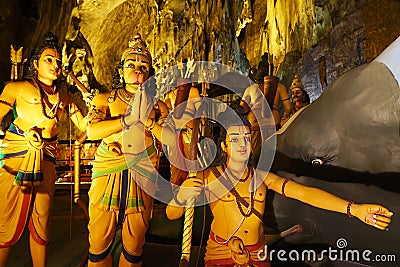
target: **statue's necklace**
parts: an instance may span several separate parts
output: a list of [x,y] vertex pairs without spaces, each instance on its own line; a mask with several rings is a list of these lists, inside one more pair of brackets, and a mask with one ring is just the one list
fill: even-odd
[[[249,166],[247,166],[246,169],[247,169],[246,176],[244,178],[236,179],[240,182],[246,182],[249,178],[250,177],[254,174],[253,173],[254,169]],[[227,171],[228,175],[233,177],[237,178],[232,172],[229,168],[225,167],[227,166],[225,164],[224,169]]]
[[133,96],[133,93],[132,95],[127,91],[124,89],[118,89],[117,91],[117,95],[125,104],[129,105],[130,103],[130,101]]
[[[242,204],[239,199],[242,198],[235,188],[228,174],[227,180],[231,189],[230,191],[234,196],[236,200],[236,203],[240,212],[242,216],[246,218],[251,216],[254,210],[255,198],[256,191],[254,187],[254,182],[253,175],[251,175],[252,179],[251,181],[252,187],[252,192],[250,192],[250,206],[247,210],[246,213],[243,209]],[[254,172],[252,168],[248,166],[247,168],[249,168],[247,176],[243,179],[242,180],[246,181],[250,176],[249,174]],[[230,172],[228,168],[224,168],[234,176],[236,181],[237,180],[241,181],[241,179],[239,179]]]
[[[41,109],[42,113],[47,119],[51,120],[57,117],[57,110],[61,100],[58,89],[56,87],[53,91],[53,93],[48,93],[42,88],[41,83],[41,82],[35,79],[33,79],[35,83],[39,89],[41,100]],[[46,95],[57,95],[57,102],[50,108],[45,101]],[[46,108],[47,106],[50,110],[49,113],[46,112]],[[51,115],[48,114],[53,114]]]

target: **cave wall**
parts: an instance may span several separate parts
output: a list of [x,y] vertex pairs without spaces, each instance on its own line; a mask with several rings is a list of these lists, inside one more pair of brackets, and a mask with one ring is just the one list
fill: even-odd
[[371,61],[400,34],[399,20],[400,2],[396,0],[246,0],[151,0],[147,1],[133,0],[81,0],[73,1],[51,0],[5,0],[0,3],[0,64],[2,71],[0,75],[1,84],[8,80],[10,74],[9,45],[25,46],[25,58],[33,46],[45,32],[51,30],[59,36],[61,43],[65,43],[66,56],[73,60],[73,55],[77,49],[86,49],[85,62],[88,66],[89,87],[109,91],[113,70],[127,45],[127,41],[137,32],[141,33],[153,55],[156,71],[189,59],[220,62],[238,69],[246,75],[249,68],[256,67],[265,51],[273,56],[274,65],[279,67],[277,74],[288,88],[295,73],[299,75],[312,99],[316,99],[331,82],[343,73],[361,64]]
[[254,10],[253,21],[246,26],[244,37],[241,43],[252,66],[256,66],[261,55],[265,52],[280,56],[284,50],[285,56],[280,66],[278,74],[282,83],[289,87],[295,74],[301,78],[305,88],[309,93],[312,101],[316,99],[328,85],[343,73],[355,67],[372,60],[400,35],[399,18],[400,1],[382,0],[375,1],[369,0],[349,0],[339,1],[329,0],[307,1],[259,1],[255,0],[253,6]]
[[[291,1],[277,0],[229,1],[225,0],[169,1],[150,1],[145,4],[138,1],[120,1],[113,6],[107,5],[107,0],[95,2],[102,2],[111,9],[106,16],[98,16],[96,22],[82,25],[81,30],[93,49],[93,54],[111,55],[113,62],[118,62],[120,53],[126,46],[126,41],[119,45],[108,40],[128,40],[131,35],[138,31],[144,36],[155,58],[156,69],[161,69],[180,62],[186,58],[220,62],[238,69],[245,74],[250,66],[256,66],[265,52],[274,55],[277,61],[275,65],[281,64],[278,74],[286,86],[290,85],[291,80],[296,73],[301,77],[313,99],[317,98],[326,86],[344,72],[366,62],[370,61],[375,57],[399,35],[399,1],[383,1],[351,0],[340,1],[332,0],[297,0]],[[110,57],[104,56],[96,59],[95,74],[103,84],[109,85],[110,77]],[[100,38],[92,38],[90,33],[102,32],[111,19],[117,20],[110,31],[105,30],[108,41]],[[90,14],[98,12],[87,7],[93,1],[87,1],[82,3],[82,21],[89,21]],[[143,16],[149,19],[140,20]],[[103,25],[97,28],[92,25]],[[139,23],[128,23],[134,21]]]

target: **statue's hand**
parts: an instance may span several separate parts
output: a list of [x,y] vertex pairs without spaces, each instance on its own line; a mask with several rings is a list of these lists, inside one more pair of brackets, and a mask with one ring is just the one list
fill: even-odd
[[155,118],[151,118],[149,117],[146,122],[145,125],[145,129],[149,131],[151,131],[154,127],[156,123]]
[[92,105],[93,100],[94,96],[98,94],[99,92],[99,90],[97,89],[92,89],[90,92],[82,93],[82,96],[85,103],[87,107],[91,107]]
[[196,197],[201,193],[203,182],[201,179],[197,178],[189,178],[191,179],[186,179],[181,185],[177,194],[176,197],[179,202],[184,202]]
[[87,107],[90,107],[92,105],[93,95],[91,93],[87,92],[88,93],[84,93],[83,92],[82,97]]
[[129,127],[136,123],[138,120],[139,122],[139,113],[136,106],[135,110],[132,105],[129,105],[127,108],[127,109],[124,116],[123,117],[124,126],[127,127]]
[[384,230],[389,226],[393,213],[386,208],[380,205],[372,204],[352,204],[350,212],[352,214],[365,223],[379,229]]
[[140,121],[145,126],[149,116],[149,115],[154,106],[154,102],[151,96],[150,96],[143,90],[139,89],[135,94],[133,99],[127,109],[124,119],[126,126],[130,126]]
[[154,101],[152,97],[143,89],[138,89],[136,93],[132,104],[132,108],[133,110],[137,108],[137,112],[139,113],[138,119],[144,124],[145,124],[150,114],[150,113],[154,106]]

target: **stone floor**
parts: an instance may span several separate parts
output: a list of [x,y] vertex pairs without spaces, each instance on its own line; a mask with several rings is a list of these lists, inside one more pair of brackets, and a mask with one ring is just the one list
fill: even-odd
[[[51,235],[52,239],[48,248],[48,267],[68,267],[87,266],[86,263],[81,264],[88,247],[88,238],[87,221],[83,212],[75,203],[71,202],[71,192],[65,185],[56,190],[51,218]],[[160,259],[163,263],[162,267],[174,267],[179,265],[180,251],[180,244],[175,244],[163,245],[149,242],[145,244],[144,253],[144,262],[143,267],[148,267],[159,266]],[[29,248],[29,232],[26,228],[21,238],[12,249],[9,259],[8,267],[31,267],[32,265]],[[189,266],[203,266],[204,249],[201,249],[199,254],[199,247],[192,247],[193,262]],[[83,193],[82,198],[85,203],[89,203],[87,193]],[[149,229],[152,233],[159,231]],[[197,265],[197,258],[199,258],[199,262]]]
[[[51,218],[51,241],[48,250],[48,266],[55,267],[74,266],[78,266],[83,258],[88,246],[87,236],[88,238],[87,223],[84,214],[76,204],[71,202],[70,190],[56,190],[56,194],[54,200],[53,210]],[[8,266],[13,267],[28,267],[32,266],[29,248],[29,232],[26,228],[21,238],[12,249],[9,259]],[[83,194],[83,199],[87,204],[87,194]]]
[[[71,191],[64,187],[56,190],[54,202],[53,211],[51,218],[51,233],[52,239],[48,249],[48,267],[70,267],[87,266],[86,263],[81,264],[88,247],[88,238],[87,221],[84,214],[76,204],[71,201]],[[164,267],[175,267],[179,265],[180,251],[181,247],[179,243],[162,242],[158,242],[151,237],[164,236],[166,232],[170,233],[172,229],[180,229],[181,227],[177,221],[169,221],[159,217],[165,216],[165,211],[161,214],[163,208],[156,205],[153,211],[153,222],[157,227],[150,226],[148,233],[147,241],[144,248],[143,262],[143,267],[163,266]],[[29,249],[29,232],[25,230],[22,237],[12,249],[8,264],[9,267],[31,267],[32,265]],[[200,237],[194,234],[193,241],[194,244],[202,244],[201,250],[198,246],[193,246],[190,267],[200,267],[204,266],[203,260],[204,256],[204,247],[208,234],[209,228],[201,231],[202,217],[197,226],[195,217],[194,233],[202,233]],[[347,262],[323,263],[305,263],[292,264],[272,263],[274,267],[286,266],[339,267],[351,267],[368,266],[359,264]],[[87,193],[83,193],[81,198],[88,204],[88,198]],[[180,233],[172,233],[173,239],[179,239]],[[196,214],[202,213],[200,209]],[[203,239],[203,244],[199,241]]]

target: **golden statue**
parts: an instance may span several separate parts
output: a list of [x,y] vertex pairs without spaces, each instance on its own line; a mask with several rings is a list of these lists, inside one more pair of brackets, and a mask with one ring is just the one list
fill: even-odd
[[304,86],[300,78],[296,75],[295,76],[290,87],[292,99],[293,111],[296,112],[302,108],[310,104],[310,99],[307,92],[304,90]]
[[112,266],[112,260],[110,252],[118,224],[122,226],[122,252],[119,259],[119,266],[142,266],[142,253],[153,202],[152,192],[157,174],[159,156],[156,145],[156,139],[165,144],[174,139],[174,131],[162,126],[168,114],[168,109],[162,101],[154,101],[154,90],[146,82],[152,74],[152,57],[138,33],[129,43],[129,47],[123,52],[121,60],[114,75],[114,90],[96,95],[92,100],[91,120],[87,128],[88,139],[96,140],[103,139],[96,152],[92,172],[92,182],[89,192],[89,266]]
[[390,223],[393,213],[380,205],[370,204],[356,204],[352,201],[345,200],[319,189],[299,184],[290,179],[286,179],[278,176],[274,173],[256,170],[248,164],[249,157],[252,150],[251,141],[250,123],[240,110],[241,119],[225,114],[220,115],[216,121],[223,121],[227,129],[221,129],[221,149],[226,155],[226,162],[220,166],[212,167],[197,173],[197,177],[184,181],[175,198],[171,200],[166,211],[168,218],[175,219],[182,217],[187,201],[199,195],[204,191],[213,215],[210,234],[206,247],[205,266],[270,266],[266,256],[261,253],[266,243],[264,235],[263,220],[267,188],[272,190],[286,197],[296,199],[305,203],[319,208],[346,214],[350,217],[355,217],[367,224],[382,230],[386,229]]
[[[0,120],[15,106],[16,118],[6,132],[1,148],[1,155],[0,204],[0,266],[5,266],[12,246],[19,240],[26,225],[28,225],[30,233],[30,250],[34,266],[45,266],[47,257],[47,246],[50,240],[49,217],[55,188],[56,172],[55,168],[58,125],[59,120],[65,108],[69,107],[69,115],[74,123],[81,131],[85,131],[86,121],[75,104],[72,96],[66,91],[58,89],[56,82],[61,74],[61,50],[57,44],[58,40],[54,34],[49,32],[44,37],[41,43],[37,46],[31,59],[28,71],[24,81],[8,82],[0,96]],[[20,54],[17,61],[22,58]]]
[[283,117],[281,121],[281,125],[283,126],[289,119],[291,117],[298,111],[307,106],[310,104],[310,99],[308,94],[306,90],[305,92],[304,86],[300,78],[296,75],[295,76],[290,87],[291,95],[292,99],[291,103],[292,107],[292,112]]

